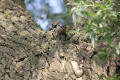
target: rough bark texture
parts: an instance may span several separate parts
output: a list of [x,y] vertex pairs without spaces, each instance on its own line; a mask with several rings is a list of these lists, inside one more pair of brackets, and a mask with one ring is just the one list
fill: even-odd
[[[13,2],[16,0],[0,0],[1,5],[0,6],[0,80],[76,80],[80,80],[82,76],[82,80],[92,80],[99,79],[101,80],[107,77],[108,77],[108,75],[107,71],[108,67],[106,63],[103,63],[104,65],[105,66],[97,65],[94,60],[92,60],[93,51],[92,46],[91,44],[80,40],[82,40],[81,34],[77,34],[77,33],[73,36],[68,36],[67,38],[63,38],[61,41],[60,38],[55,37],[51,34],[55,34],[54,30],[45,32],[41,30],[39,26],[37,26],[32,18],[29,14],[24,8],[19,6],[15,3]],[[72,64],[71,66],[71,61],[76,61],[80,65],[82,60],[83,61],[82,72],[78,74],[74,71]],[[20,5],[21,4],[21,0],[17,0],[15,1],[20,1]],[[102,74],[102,78],[98,77]]]

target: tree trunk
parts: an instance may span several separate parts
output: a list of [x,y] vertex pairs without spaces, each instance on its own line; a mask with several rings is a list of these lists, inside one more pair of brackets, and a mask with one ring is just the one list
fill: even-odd
[[14,3],[16,3],[22,7],[25,8],[24,0],[13,0]]
[[[32,18],[29,14],[25,9],[24,2],[24,0],[0,0],[1,5],[0,6],[0,80],[77,80],[82,78],[82,80],[93,80],[95,79],[100,80],[99,78],[101,75],[104,80],[107,76],[108,77],[106,69],[107,66],[103,67],[99,66],[91,59],[92,49],[91,45],[89,43],[83,42],[80,41],[81,34],[75,34],[75,35],[71,37],[67,36],[66,39],[64,36],[62,40],[61,40],[53,35],[54,34],[55,34],[54,30],[50,31],[42,31],[39,26],[37,26]],[[82,69],[81,73],[79,73],[81,69]],[[19,7],[18,4],[21,6],[23,7]],[[72,65],[74,63],[77,65]],[[74,66],[76,67],[77,66],[76,70]]]

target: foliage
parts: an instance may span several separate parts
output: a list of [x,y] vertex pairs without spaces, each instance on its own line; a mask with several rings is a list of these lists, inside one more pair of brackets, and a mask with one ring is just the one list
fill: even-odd
[[[76,24],[81,24],[82,22],[82,26],[84,23],[84,29],[82,30],[85,30],[87,34],[86,34],[90,39],[93,46],[95,48],[97,44],[102,44],[100,43],[106,44],[102,47],[102,53],[104,52],[104,55],[109,54],[115,53],[116,55],[120,55],[120,43],[119,41],[120,33],[119,29],[120,31],[119,25],[120,27],[120,22],[118,22],[118,15],[119,15],[117,10],[118,10],[116,6],[117,5],[118,5],[116,1],[116,3],[112,0],[74,0],[74,2],[73,3],[69,3],[68,5],[72,5],[71,13],[73,14],[73,21],[77,26],[77,27],[81,28],[81,26]],[[101,54],[97,55],[100,56]],[[82,18],[80,19],[77,18]],[[100,49],[99,51],[101,51]]]
[[119,77],[116,73],[112,78],[105,79],[108,80],[120,80],[120,75]]

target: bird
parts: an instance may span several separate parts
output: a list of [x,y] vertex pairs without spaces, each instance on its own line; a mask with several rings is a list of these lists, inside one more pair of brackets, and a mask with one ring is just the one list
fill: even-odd
[[62,24],[57,24],[56,27],[56,32],[58,36],[63,35],[61,36],[66,36],[66,27]]

